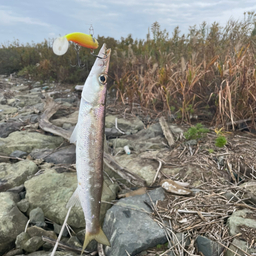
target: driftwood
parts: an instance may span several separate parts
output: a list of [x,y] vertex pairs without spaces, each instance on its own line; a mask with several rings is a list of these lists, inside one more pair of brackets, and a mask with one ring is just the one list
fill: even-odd
[[174,145],[175,141],[174,142],[174,138],[171,131],[170,130],[166,121],[164,117],[160,117],[159,122],[163,131],[163,133],[169,145],[170,146]]
[[39,127],[43,130],[64,138],[68,140],[69,140],[70,136],[71,136],[71,132],[64,129],[60,127],[53,125],[49,120],[57,111],[60,107],[60,106],[58,103],[54,102],[53,98],[52,98],[47,94],[45,95],[46,99],[45,100],[44,111],[40,117],[39,122]]
[[[52,124],[49,120],[53,115],[60,107],[60,105],[55,102],[54,101],[50,96],[46,94],[46,98],[44,107],[44,111],[42,115],[40,116],[39,125],[42,130],[46,131],[69,140],[71,135],[71,132]],[[104,157],[104,161],[106,165],[120,176],[125,179],[132,184],[139,186],[143,186],[145,185],[145,181],[141,178],[135,174],[133,174],[116,163],[116,162],[112,156],[107,153],[105,148]]]
[[104,155],[104,162],[108,167],[130,183],[134,185],[141,186],[145,186],[145,182],[142,178],[137,175],[130,172],[124,168],[119,165],[114,159],[113,157],[105,152]]

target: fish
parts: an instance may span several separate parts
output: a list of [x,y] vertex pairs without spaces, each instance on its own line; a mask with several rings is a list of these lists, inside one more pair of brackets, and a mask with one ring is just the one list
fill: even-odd
[[90,49],[93,50],[97,49],[99,45],[97,40],[91,35],[79,32],[74,32],[61,37],[56,38],[53,44],[53,52],[57,55],[62,55],[66,53],[68,49],[69,45],[69,41],[75,42],[75,43],[79,45]]
[[82,250],[82,253],[90,241],[94,239],[98,242],[105,245],[110,246],[110,242],[102,230],[100,223],[100,216],[101,200],[103,181],[103,164],[105,115],[106,105],[107,83],[107,78],[110,59],[111,49],[107,49],[104,43],[87,78],[82,91],[78,119],[76,126],[70,138],[70,142],[76,144],[76,167],[78,184],[77,188],[67,204],[67,208],[75,206],[81,206],[83,210],[86,224],[86,228],[85,237]]

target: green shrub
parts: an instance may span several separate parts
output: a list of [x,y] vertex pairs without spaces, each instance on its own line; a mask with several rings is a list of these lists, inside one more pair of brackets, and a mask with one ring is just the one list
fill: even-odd
[[217,137],[215,141],[215,145],[218,147],[220,147],[220,148],[225,146],[227,142],[227,140],[225,136],[221,135]]
[[198,139],[202,138],[205,134],[209,132],[209,129],[202,127],[204,126],[200,123],[197,123],[196,126],[194,126],[188,129],[188,131],[184,133],[186,140],[197,139]]

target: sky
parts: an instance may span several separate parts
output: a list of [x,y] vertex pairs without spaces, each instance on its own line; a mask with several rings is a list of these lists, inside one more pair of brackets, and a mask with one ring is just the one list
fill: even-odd
[[24,0],[0,0],[0,44],[7,45],[18,39],[22,44],[31,43],[39,43],[44,41],[44,39],[52,39],[73,32],[81,32],[88,33],[91,23],[94,30],[94,37],[101,36],[108,37],[112,37],[118,40],[131,34],[134,39],[145,39],[149,29],[156,20],[160,25],[161,30],[166,29],[171,36],[175,27],[178,26],[182,34],[188,32],[189,26],[197,25],[198,26],[204,21],[210,26],[215,21],[224,26],[229,19],[239,20],[243,20],[243,13],[249,11],[256,11],[256,0],[225,0],[223,1],[213,0],[109,0]]

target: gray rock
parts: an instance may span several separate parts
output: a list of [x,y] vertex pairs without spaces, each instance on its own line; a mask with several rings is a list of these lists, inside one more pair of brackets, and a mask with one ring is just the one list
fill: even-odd
[[125,146],[130,144],[130,140],[121,138],[115,138],[117,139],[113,139],[109,140],[111,146],[112,144],[114,148],[119,148],[119,147],[123,148]]
[[71,104],[75,102],[77,98],[75,97],[71,97],[67,98],[57,98],[53,100],[58,103],[67,102]]
[[71,114],[67,116],[58,118],[59,119],[53,119],[52,122],[54,125],[61,126],[61,127],[65,124],[70,124],[74,126],[75,125],[76,125],[78,118],[78,111],[76,111]]
[[[52,169],[46,169],[43,174],[36,176],[29,180],[25,182],[26,193],[26,197],[30,203],[30,207],[29,211],[34,208],[41,207],[46,217],[60,225],[62,225],[64,220],[67,213],[66,205],[71,196],[75,190],[77,186],[77,180],[76,173],[58,173]],[[83,211],[81,207],[73,207],[71,211],[70,215],[68,219],[68,224],[75,228],[84,228],[85,224]],[[112,191],[104,181],[103,187],[102,200],[106,201],[110,201],[116,198],[116,192],[113,188]],[[106,211],[110,206],[109,204],[102,204],[101,211],[101,215],[103,219]]]
[[7,105],[0,105],[0,119],[4,117],[4,115],[9,114],[13,114],[18,112],[18,109],[16,107],[12,107]]
[[36,236],[32,237],[23,244],[20,245],[21,248],[27,252],[34,252],[38,250],[39,248],[43,246],[44,242],[40,236]]
[[16,99],[20,100],[18,102],[17,100],[16,107],[21,107],[35,105],[42,102],[41,95],[37,93],[28,93],[30,94],[25,94],[17,96]]
[[247,209],[242,209],[244,210],[239,210],[235,212],[229,217],[228,221],[229,231],[231,236],[233,236],[239,233],[240,233],[240,228],[241,226],[251,228],[255,230],[256,233],[256,217],[255,212],[252,211]]
[[[229,245],[230,250],[226,250],[225,254],[223,255],[228,256],[239,256],[237,255],[243,256],[245,255],[243,251],[244,251],[245,251],[249,254],[247,255],[255,255],[256,253],[256,249],[254,248],[249,248],[247,242],[239,240],[235,238],[230,246]],[[243,250],[242,252],[239,248]],[[236,253],[233,253],[234,252]]]
[[31,238],[29,234],[25,232],[23,232],[19,234],[16,239],[15,243],[17,248],[22,248],[23,250],[23,245]]
[[14,249],[10,251],[3,256],[14,256],[19,255],[23,253],[23,250],[21,249]]
[[42,236],[48,237],[49,238],[53,240],[56,240],[57,238],[56,234],[52,231],[48,231],[41,228],[37,226],[31,226],[33,227],[29,227],[26,232],[28,233],[30,237],[37,236],[41,237]]
[[63,147],[52,153],[52,150],[46,149],[35,149],[29,154],[35,159],[43,159],[47,162],[49,163],[60,164],[74,164],[76,161],[76,148],[73,144],[65,147]]
[[19,131],[21,126],[25,126],[31,123],[35,123],[38,122],[38,115],[32,113],[28,115],[27,116],[22,114],[10,119],[6,122],[1,122],[0,125],[0,137],[3,138],[7,137],[9,134],[15,131]]
[[17,150],[13,151],[10,155],[10,157],[15,157],[22,158],[27,156],[28,154],[28,153],[23,151]]
[[41,83],[38,81],[31,85],[32,86],[32,88],[36,88],[41,87]]
[[[60,225],[54,222],[53,224],[54,228],[54,232],[57,234],[59,234],[61,230],[62,226],[63,225]],[[66,227],[66,225],[62,234],[62,237],[67,237],[69,234],[67,228]]]
[[34,132],[22,131],[12,132],[7,138],[0,138],[0,153],[10,155],[13,151],[18,150],[19,150],[30,153],[34,148],[49,148],[49,149],[58,147],[64,140],[63,138],[56,136],[54,136],[46,135]]
[[30,93],[39,92],[41,92],[41,88],[34,88],[30,90]]
[[[106,247],[105,252],[107,256],[127,256],[126,250],[131,255],[135,255],[140,252],[158,244],[163,244],[167,242],[164,230],[160,228],[158,224],[148,214],[143,212],[145,210],[151,213],[151,209],[143,202],[146,201],[150,203],[149,195],[145,194],[143,195],[130,197],[119,200],[113,207],[108,210],[104,222],[103,229],[110,241],[112,247]],[[162,187],[148,192],[154,204],[157,200],[163,200],[165,197]]]
[[[51,252],[47,251],[36,251],[38,252],[34,252],[29,254],[23,255],[25,254],[19,255],[16,256],[50,256],[51,254]],[[81,254],[77,254],[73,252],[61,251],[56,251],[55,254],[55,256],[78,256]]]
[[44,221],[45,217],[44,219],[44,214],[43,210],[39,207],[37,207],[30,211],[29,215],[30,221],[33,225],[34,224],[39,227],[43,227],[47,225],[46,224]]
[[203,236],[198,236],[196,240],[196,245],[198,252],[205,256],[219,256],[224,249],[224,247],[219,245],[218,243],[211,240]]
[[[68,241],[67,243],[71,246],[74,247],[81,247],[82,245],[76,236],[72,236]],[[88,251],[88,248],[87,249]]]
[[7,104],[7,99],[3,97],[1,97],[0,100],[0,104],[3,105]]
[[38,169],[37,165],[33,162],[28,160],[23,160],[25,161],[20,161],[14,164],[4,163],[0,163],[0,191],[5,191],[13,187],[21,185],[26,181],[28,177],[36,173]]
[[27,212],[27,211],[29,207],[29,203],[27,199],[22,199],[21,201],[17,203],[17,207],[18,207],[20,211],[24,213]]
[[[118,128],[124,131],[138,131],[144,129],[144,125],[142,121],[136,117],[137,118],[135,118],[131,120],[124,119],[122,118],[118,118],[117,121]],[[117,118],[116,116],[108,115],[105,119],[105,126],[106,128],[110,128],[115,127],[115,119]]]
[[253,202],[255,205],[256,203],[256,182],[246,182],[239,186],[239,187],[243,188],[243,189],[245,193],[244,197],[246,198],[250,198],[249,200]]
[[45,160],[47,162],[57,164],[74,164],[76,161],[76,146],[72,144],[73,145],[71,145],[61,148],[55,152],[46,157]]
[[28,219],[20,212],[16,205],[14,196],[12,193],[8,192],[4,192],[0,193],[0,217],[1,215],[0,222],[0,255],[2,255],[13,247],[15,240],[18,234],[20,234],[25,228]]

